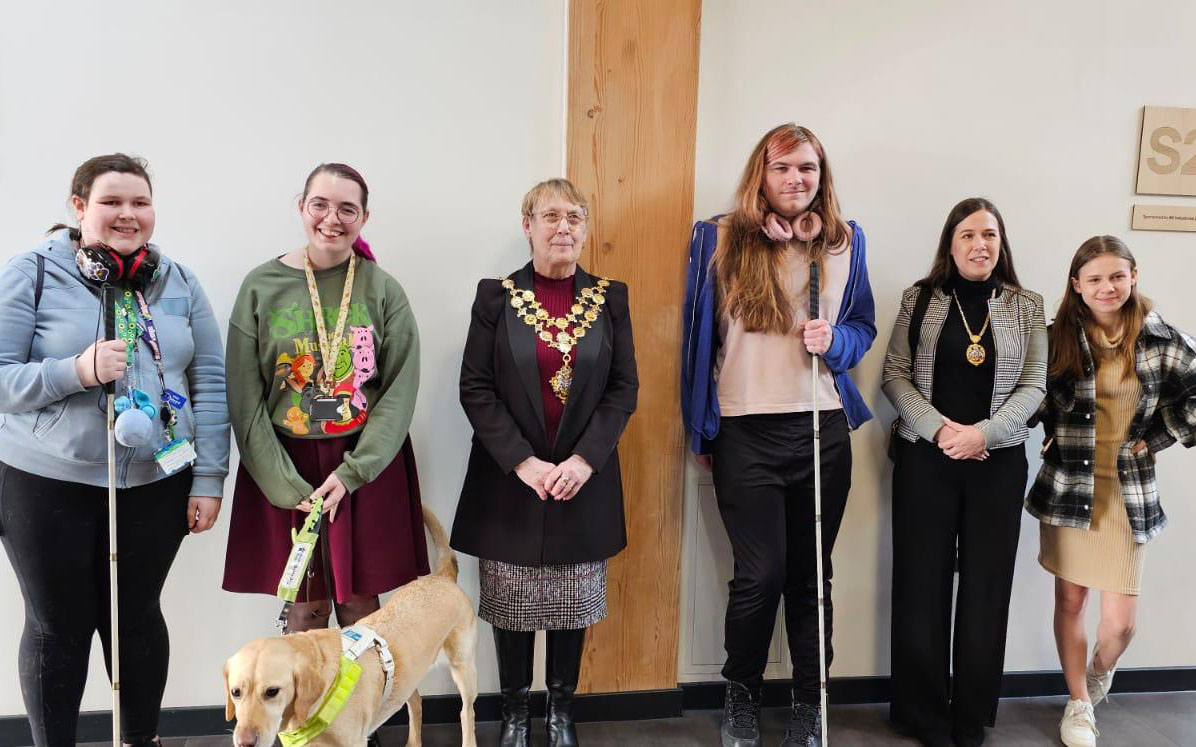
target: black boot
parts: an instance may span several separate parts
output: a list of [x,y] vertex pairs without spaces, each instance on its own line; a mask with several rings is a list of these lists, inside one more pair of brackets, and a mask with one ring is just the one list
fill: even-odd
[[578,743],[572,712],[574,694],[578,683],[585,635],[585,628],[572,630],[549,630],[546,634],[547,643],[546,652],[548,702],[546,720],[549,747],[577,747]]
[[530,728],[529,691],[531,687],[535,632],[511,631],[493,627],[497,655],[502,706],[502,719],[499,747],[530,747]]
[[722,747],[759,747],[761,743],[759,727],[759,717],[761,690],[759,685],[751,687],[739,682],[728,681],[724,710],[720,734]]
[[804,703],[792,700],[791,713],[784,739],[781,743],[781,747],[822,747],[821,731],[822,727],[821,710],[820,705]]

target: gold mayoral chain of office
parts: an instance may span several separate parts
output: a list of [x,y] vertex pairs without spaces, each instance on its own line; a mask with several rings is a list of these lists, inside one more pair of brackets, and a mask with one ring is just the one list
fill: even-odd
[[991,319],[991,309],[987,315],[979,334],[973,334],[957,294],[953,293],[953,297],[963,322],[967,335],[972,342],[967,347],[965,353],[967,361],[974,366],[981,366],[987,357],[986,350],[980,342],[987,329]]
[[548,380],[554,394],[562,403],[566,402],[572,381],[573,372],[571,351],[597,320],[605,301],[605,292],[611,282],[604,277],[597,280],[597,287],[584,287],[575,298],[567,315],[553,318],[536,299],[533,291],[518,289],[510,278],[501,278],[502,285],[510,294],[510,303],[521,320],[533,329],[538,338],[563,354],[563,364]]

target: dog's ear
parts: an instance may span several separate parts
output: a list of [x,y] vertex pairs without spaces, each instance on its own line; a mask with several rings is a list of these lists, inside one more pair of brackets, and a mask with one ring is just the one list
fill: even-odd
[[293,659],[293,669],[294,697],[292,703],[295,720],[302,724],[309,719],[325,686],[321,675],[320,668],[314,660],[309,656],[297,652]]
[[235,705],[231,697],[228,678],[229,668],[228,662],[226,659],[223,669],[225,696],[226,694],[226,709],[225,713],[226,721],[232,721],[235,715]]

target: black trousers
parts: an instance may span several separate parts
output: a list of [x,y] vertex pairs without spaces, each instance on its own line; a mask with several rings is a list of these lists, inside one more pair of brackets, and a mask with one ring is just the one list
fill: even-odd
[[[762,682],[779,600],[784,595],[786,631],[793,665],[794,697],[800,702],[819,704],[817,588],[814,525],[814,478],[812,412],[724,417],[713,446],[714,481],[719,508],[733,551],[734,565],[725,624],[726,663],[721,673],[726,679],[753,685]],[[826,661],[828,672],[832,659],[831,551],[843,517],[850,485],[852,463],[848,425],[843,410],[821,412],[822,524]]]
[[[18,580],[25,604],[25,622],[19,650],[19,674],[23,697],[36,746],[74,745],[80,703],[85,685],[93,633],[99,632],[107,666],[110,659],[110,628],[107,489],[40,477],[0,463],[0,536]],[[169,649],[167,628],[159,606],[160,593],[174,557],[188,531],[186,513],[192,471],[188,469],[148,485],[117,491],[117,518],[121,687],[121,735],[124,742],[155,737],[167,672]]]
[[[893,478],[893,554],[891,680],[891,719],[932,745],[953,737],[959,745],[978,745],[984,740],[984,726],[994,724],[1003,668],[1008,613],[1028,464],[1023,446],[992,450],[987,461],[949,459],[935,444],[922,440],[912,444],[900,439]],[[952,601],[957,551],[959,579],[955,605],[954,646],[952,651]]]

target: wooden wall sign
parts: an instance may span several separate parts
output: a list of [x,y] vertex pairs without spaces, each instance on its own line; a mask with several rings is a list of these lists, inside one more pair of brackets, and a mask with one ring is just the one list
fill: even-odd
[[1196,109],[1153,107],[1143,108],[1143,120],[1136,190],[1138,194],[1181,195],[1196,196]]
[[1180,231],[1196,232],[1196,205],[1190,206],[1140,205],[1133,205],[1132,228],[1138,230]]

